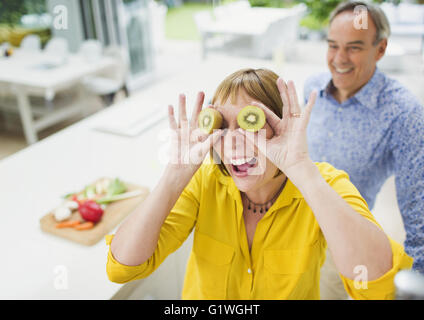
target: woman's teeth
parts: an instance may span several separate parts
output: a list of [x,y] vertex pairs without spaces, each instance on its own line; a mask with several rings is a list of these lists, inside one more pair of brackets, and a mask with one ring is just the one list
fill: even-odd
[[249,168],[255,167],[257,160],[255,157],[251,157],[253,158],[235,159],[231,159],[231,163],[233,172],[236,176],[247,176]]
[[256,163],[256,159],[255,157],[251,157],[251,158],[231,159],[231,164],[237,166],[243,165],[243,164],[247,163],[251,165],[255,164]]

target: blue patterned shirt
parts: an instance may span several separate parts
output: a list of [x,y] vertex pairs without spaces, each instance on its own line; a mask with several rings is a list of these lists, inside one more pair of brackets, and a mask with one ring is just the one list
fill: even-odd
[[308,138],[309,150],[312,160],[329,163],[349,174],[351,180],[372,209],[377,195],[383,184],[390,176],[395,175],[395,180],[398,205],[402,216],[406,232],[405,251],[415,259],[413,268],[424,274],[424,109],[416,97],[397,81],[389,78],[377,69],[369,82],[352,97],[340,104],[331,94],[332,82],[330,73],[319,74],[306,80],[304,91],[305,101],[313,89],[318,90],[318,97],[312,112],[308,130]]

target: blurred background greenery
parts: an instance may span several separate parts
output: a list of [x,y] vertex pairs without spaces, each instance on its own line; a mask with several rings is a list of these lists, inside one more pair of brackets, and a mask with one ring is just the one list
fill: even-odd
[[18,46],[24,37],[29,34],[35,34],[39,35],[43,45],[45,44],[51,36],[50,28],[47,26],[42,26],[24,27],[21,22],[22,16],[30,14],[37,15],[41,15],[47,11],[45,0],[0,0],[0,43],[7,41],[13,46]]

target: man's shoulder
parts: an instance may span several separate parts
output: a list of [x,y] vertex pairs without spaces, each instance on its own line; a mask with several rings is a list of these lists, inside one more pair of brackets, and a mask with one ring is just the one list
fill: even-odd
[[[403,114],[412,112],[422,108],[422,106],[418,98],[406,87],[397,80],[390,77],[384,74],[385,79],[385,83],[383,88],[379,93],[378,101],[379,99],[379,105],[380,105],[388,111],[392,112],[395,114]],[[390,106],[390,110],[387,110]]]

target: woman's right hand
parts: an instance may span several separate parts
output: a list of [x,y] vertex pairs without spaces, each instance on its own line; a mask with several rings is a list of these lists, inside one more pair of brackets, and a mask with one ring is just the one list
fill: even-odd
[[186,110],[186,98],[184,94],[179,94],[179,122],[176,121],[172,104],[168,106],[168,116],[170,128],[172,133],[171,140],[170,160],[168,166],[174,170],[180,170],[194,174],[200,166],[209,150],[219,139],[222,133],[220,129],[216,130],[211,134],[205,134],[198,126],[198,118],[203,105],[205,94],[199,91],[195,104],[190,121],[187,119]]

